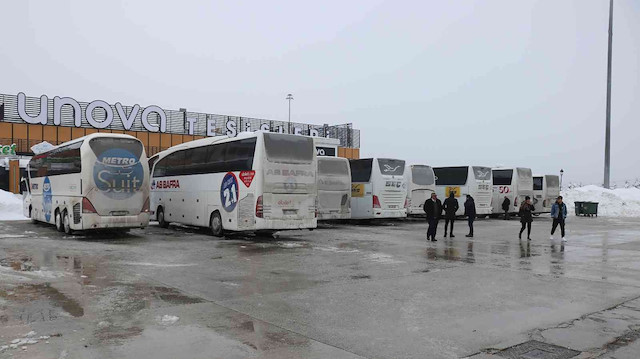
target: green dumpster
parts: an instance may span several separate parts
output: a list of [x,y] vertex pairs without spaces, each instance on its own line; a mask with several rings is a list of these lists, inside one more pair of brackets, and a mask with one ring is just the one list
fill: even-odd
[[588,216],[594,216],[594,214],[597,218],[598,206],[598,202],[588,202],[584,201],[586,202],[575,202],[575,210],[576,216],[581,216],[579,215]]

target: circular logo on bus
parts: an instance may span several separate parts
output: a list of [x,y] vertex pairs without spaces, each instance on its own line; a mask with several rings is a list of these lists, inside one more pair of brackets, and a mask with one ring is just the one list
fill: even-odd
[[108,197],[114,199],[126,199],[134,195],[137,191],[141,190],[144,177],[143,167],[139,160],[139,158],[129,151],[121,148],[113,148],[105,151],[98,155],[93,171],[94,182],[99,190]]
[[52,212],[52,192],[50,180],[48,177],[45,177],[43,184],[43,211],[45,216],[45,220],[48,222],[50,221]]
[[224,177],[221,184],[220,194],[221,198],[221,202],[225,211],[230,212],[234,210],[238,201],[239,195],[239,188],[237,179],[234,173],[228,172]]

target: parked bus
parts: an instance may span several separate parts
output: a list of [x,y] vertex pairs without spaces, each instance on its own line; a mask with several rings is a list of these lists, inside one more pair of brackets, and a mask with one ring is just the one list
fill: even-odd
[[212,235],[223,236],[224,231],[240,231],[273,232],[278,230],[312,228],[317,227],[316,210],[316,200],[317,196],[316,177],[317,160],[312,138],[302,136],[258,131],[253,133],[245,132],[234,138],[223,136],[206,138],[178,145],[161,152],[153,164],[151,184],[151,200],[152,218],[157,220],[162,227],[167,227],[171,222],[210,228]]
[[142,228],[147,226],[149,221],[149,173],[146,155],[142,143],[133,136],[119,134],[96,133],[61,144],[48,151],[34,156],[30,161],[28,167],[28,186],[29,192],[24,198],[25,215],[33,220],[54,224],[58,230],[70,234],[75,230]]
[[492,170],[493,176],[493,202],[492,200],[493,211],[495,214],[504,213],[502,206],[505,196],[510,199],[510,213],[517,213],[520,206],[527,196],[531,197],[533,202],[533,178],[531,168],[495,168]]
[[533,202],[535,209],[535,213],[539,214],[542,213],[550,213],[552,205],[560,194],[559,176],[555,175],[533,175]]
[[433,167],[436,181],[436,193],[442,201],[448,197],[450,192],[453,192],[459,203],[459,208],[455,215],[460,216],[464,215],[464,204],[467,194],[471,195],[474,199],[477,216],[485,216],[492,213],[491,203],[492,189],[491,191],[492,177],[491,168],[482,166],[454,166],[450,167]]
[[405,160],[381,158],[360,159],[350,160],[351,172],[351,217],[357,219],[388,218],[401,218],[407,216],[407,184],[405,176]]
[[407,209],[408,215],[425,215],[423,208],[425,201],[431,197],[431,194],[436,192],[435,177],[433,169],[429,166],[425,165],[412,165],[407,167],[406,172],[408,186],[408,190],[407,194],[408,198]]
[[348,159],[340,157],[323,157],[319,156],[317,159],[318,167],[317,173],[318,199],[318,220],[345,219],[351,218],[351,211],[350,207],[351,195],[351,173]]

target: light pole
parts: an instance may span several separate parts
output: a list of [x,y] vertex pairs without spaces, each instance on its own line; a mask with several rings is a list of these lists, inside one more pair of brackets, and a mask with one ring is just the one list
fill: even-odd
[[290,135],[291,131],[291,100],[293,100],[294,99],[292,94],[290,93],[289,93],[286,98],[287,99],[289,104],[288,125],[288,132]]
[[562,168],[560,171],[560,190],[562,190],[562,182],[563,174],[564,172]]
[[610,186],[610,125],[611,121],[610,117],[611,109],[611,85],[612,63],[612,33],[613,11],[613,0],[610,0],[609,17],[608,44],[608,55],[607,78],[606,110],[606,119],[605,142],[605,152],[604,175],[604,187],[608,189]]

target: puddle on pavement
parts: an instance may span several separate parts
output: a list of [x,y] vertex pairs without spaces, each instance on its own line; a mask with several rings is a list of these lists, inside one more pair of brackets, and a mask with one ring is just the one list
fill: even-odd
[[437,260],[456,261],[468,263],[475,263],[475,259],[473,249],[472,245],[464,252],[454,247],[435,248],[431,247],[426,249],[426,255],[427,259],[432,260]]
[[0,306],[0,322],[7,324],[27,324],[37,322],[46,322],[55,320],[61,317],[82,317],[85,313],[81,304],[47,283],[44,284],[20,285],[5,289],[0,290],[0,298],[7,301],[4,306]]

